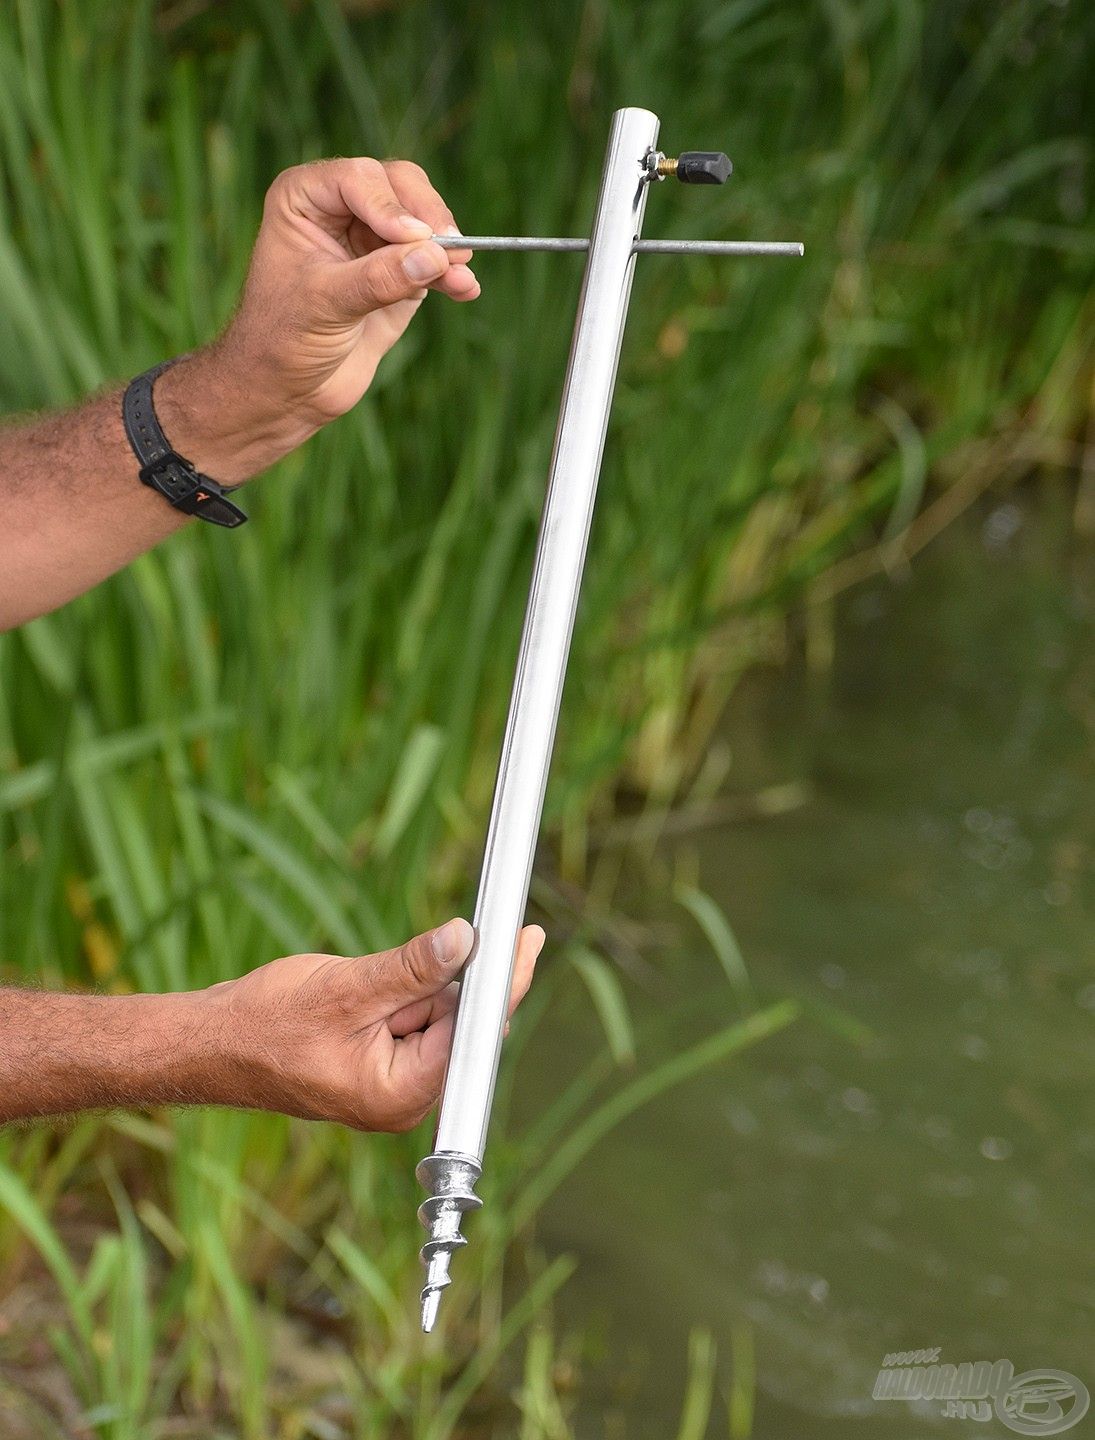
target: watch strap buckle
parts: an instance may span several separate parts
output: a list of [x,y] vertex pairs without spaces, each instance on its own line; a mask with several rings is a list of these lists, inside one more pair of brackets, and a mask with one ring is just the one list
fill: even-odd
[[137,377],[129,384],[123,398],[123,420],[128,440],[140,464],[139,477],[142,483],[158,492],[177,510],[226,528],[234,528],[246,522],[247,515],[227,497],[235,487],[225,487],[197,471],[193,465],[170,447],[156,416],[153,400],[153,386],[156,379],[172,362],[168,361]]
[[176,509],[227,528],[234,528],[247,520],[246,514],[228,498],[228,491],[217,482],[199,473],[182,457],[169,449],[139,470],[140,481],[160,493]]

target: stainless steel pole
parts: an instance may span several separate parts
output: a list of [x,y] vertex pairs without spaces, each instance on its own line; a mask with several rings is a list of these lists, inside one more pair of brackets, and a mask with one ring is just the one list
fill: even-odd
[[428,1235],[421,1254],[428,1271],[422,1297],[422,1328],[432,1329],[454,1249],[466,1242],[460,1232],[462,1213],[481,1204],[472,1187],[479,1177],[495,1085],[518,934],[525,908],[633,274],[635,245],[641,226],[649,183],[644,161],[657,142],[658,118],[644,109],[627,108],[613,116],[564,387],[526,615],[497,778],[474,919],[476,946],[463,976],[433,1153],[421,1162],[416,1173],[429,1194],[419,1213]]

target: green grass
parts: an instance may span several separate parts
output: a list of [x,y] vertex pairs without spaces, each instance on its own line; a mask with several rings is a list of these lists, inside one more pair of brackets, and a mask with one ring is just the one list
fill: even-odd
[[[549,966],[508,1048],[515,1053],[559,985],[584,985],[605,1026],[605,1052],[531,1136],[497,1136],[480,1216],[439,1345],[416,1336],[416,1161],[427,1138],[369,1139],[266,1117],[202,1113],[101,1119],[0,1137],[0,1265],[6,1290],[48,1268],[58,1301],[56,1347],[87,1424],[111,1440],[155,1435],[168,1413],[195,1416],[195,1433],[247,1437],[406,1434],[440,1440],[493,1401],[502,1426],[517,1423],[496,1362],[527,1333],[517,1401],[525,1437],[562,1433],[567,1407],[554,1390],[550,1300],[566,1273],[528,1251],[502,1294],[506,1245],[608,1125],[654,1093],[790,1018],[777,1006],[736,1019],[680,1057],[631,1032],[623,983],[598,958],[597,916],[611,900],[611,863],[589,871],[590,832],[621,797],[652,808],[705,794],[720,776],[703,758],[719,714],[742,671],[798,633],[824,658],[829,600],[852,550],[894,567],[921,541],[924,504],[959,507],[992,482],[1068,465],[1090,395],[1092,23],[1077,4],[723,3],[397,6],[356,15],[328,0],[187,5],[15,2],[0,12],[0,404],[10,412],[58,404],[209,338],[234,304],[268,180],[284,165],[328,153],[410,154],[427,165],[466,229],[577,234],[588,221],[610,109],[631,102],[659,111],[665,148],[725,147],[737,171],[722,192],[657,188],[646,233],[804,239],[804,262],[643,261],[632,309],[548,807],[555,866],[599,899],[576,917],[545,869],[537,888],[570,964]],[[581,263],[569,257],[481,257],[482,301],[461,310],[432,299],[362,405],[254,489],[240,534],[188,533],[68,609],[0,640],[0,974],[60,984],[169,988],[210,983],[288,950],[378,948],[471,902]],[[751,990],[731,931],[696,891],[683,899],[748,1007]],[[697,1334],[681,1434],[699,1434],[714,1401],[711,1338]],[[746,1365],[730,1399],[731,1434],[748,1434],[752,1401]],[[637,1050],[639,1075],[613,1083]]]

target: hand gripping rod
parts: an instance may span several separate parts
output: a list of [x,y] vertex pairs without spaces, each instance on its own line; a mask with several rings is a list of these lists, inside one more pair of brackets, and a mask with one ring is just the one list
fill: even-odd
[[801,244],[756,242],[641,241],[639,237],[650,183],[673,175],[687,183],[722,183],[732,168],[724,155],[699,151],[669,160],[656,149],[659,119],[647,110],[627,107],[614,113],[590,238],[443,236],[433,238],[450,249],[588,251],[550,467],[548,484],[484,854],[474,919],[475,944],[462,979],[433,1152],[419,1164],[416,1174],[429,1195],[418,1212],[428,1235],[421,1252],[427,1274],[422,1296],[422,1329],[432,1330],[454,1250],[467,1242],[460,1231],[463,1213],[482,1204],[473,1189],[479,1177],[492,1104],[518,935],[524,914],[630,292],[636,253],[802,255]]

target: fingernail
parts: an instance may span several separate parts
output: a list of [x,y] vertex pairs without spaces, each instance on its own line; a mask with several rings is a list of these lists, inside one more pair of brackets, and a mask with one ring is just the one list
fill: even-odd
[[455,224],[451,224],[445,227],[442,233],[447,236],[460,236],[464,233]]
[[466,920],[455,919],[438,928],[433,935],[431,941],[433,952],[438,962],[444,965],[453,964],[464,959],[470,948],[470,926]]
[[399,218],[403,228],[417,234],[426,235],[433,233],[429,224],[404,211]]
[[447,259],[441,248],[435,245],[422,245],[408,252],[404,257],[402,263],[406,274],[417,283],[422,283],[436,278],[442,274],[447,266]]

